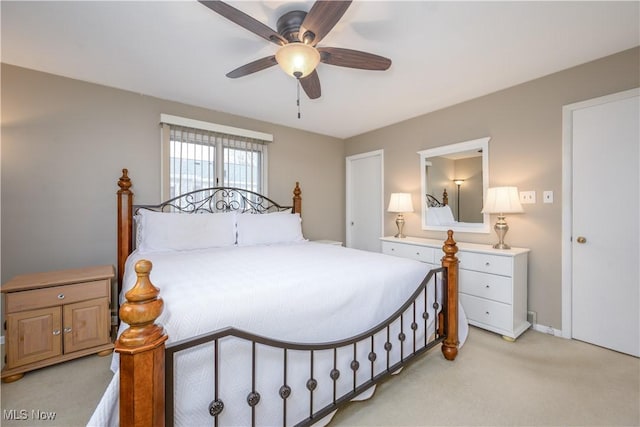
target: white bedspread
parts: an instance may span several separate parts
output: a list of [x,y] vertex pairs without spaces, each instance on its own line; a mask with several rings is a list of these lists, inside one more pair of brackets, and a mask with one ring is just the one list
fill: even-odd
[[[151,279],[165,302],[165,309],[158,321],[166,330],[170,343],[229,326],[279,340],[313,343],[340,340],[368,330],[392,314],[416,289],[429,270],[425,264],[407,259],[312,242],[292,244],[224,248],[194,251],[133,253],[127,261],[124,285],[126,292],[135,282],[134,263],[140,259],[150,259],[153,264]],[[212,345],[207,345],[179,356],[176,365],[176,425],[211,425],[213,419],[208,413],[208,405],[213,399]],[[225,408],[219,419],[222,425],[250,425],[251,413],[245,398],[251,390],[251,345],[230,337],[222,340],[220,346],[221,360],[220,389]],[[282,351],[260,347],[256,386],[262,398],[256,409],[257,425],[282,425],[281,415],[282,401],[276,392],[282,384]],[[288,423],[309,415],[308,392],[304,385],[310,375],[307,355],[291,352],[287,374],[293,391],[287,402]],[[119,378],[117,373],[89,422],[91,426],[117,425],[118,386]],[[327,373],[331,370],[332,355],[316,354],[314,377],[319,381],[314,397],[314,409],[318,409],[331,399],[332,383]],[[371,373],[366,356],[371,349],[360,346],[357,356],[363,366],[358,372],[358,382],[366,380]],[[353,381],[352,372],[342,370],[337,391],[349,391]],[[338,351],[338,361],[349,365],[353,350]],[[466,337],[466,321],[461,309],[460,342]],[[384,369],[383,353],[380,349],[376,373]],[[391,355],[399,360],[400,345],[396,339]],[[410,345],[412,338],[408,320],[404,327],[409,338],[405,345]],[[420,327],[416,340],[423,340],[425,329]],[[117,354],[111,367],[117,372]],[[391,332],[397,336],[399,325],[395,325]],[[376,337],[376,348],[385,341]]]

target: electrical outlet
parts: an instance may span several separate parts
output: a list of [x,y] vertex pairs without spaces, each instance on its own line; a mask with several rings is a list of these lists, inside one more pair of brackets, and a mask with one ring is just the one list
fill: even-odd
[[534,191],[522,191],[519,193],[520,197],[520,203],[523,204],[535,204],[536,202],[536,192]]
[[548,204],[553,203],[553,191],[548,190],[543,192],[543,203],[547,203]]

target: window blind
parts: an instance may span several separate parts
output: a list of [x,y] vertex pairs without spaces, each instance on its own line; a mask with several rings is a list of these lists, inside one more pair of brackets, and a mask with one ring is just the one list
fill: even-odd
[[[168,123],[163,123],[163,164],[167,170],[163,172],[163,195],[171,197],[200,189],[218,186],[227,186],[245,189],[264,194],[267,188],[266,183],[267,140]],[[247,131],[251,135],[263,135],[258,133]],[[188,121],[190,125],[196,121]]]

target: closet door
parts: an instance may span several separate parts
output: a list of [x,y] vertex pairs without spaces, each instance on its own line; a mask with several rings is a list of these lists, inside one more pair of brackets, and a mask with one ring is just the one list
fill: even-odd
[[581,340],[640,357],[640,298],[639,255],[640,133],[639,129],[640,103],[637,90],[634,96],[615,96],[598,99],[572,111],[572,237],[571,241],[572,263],[572,337]]
[[376,151],[346,157],[346,247],[377,252],[381,252],[381,243],[379,239],[383,232],[383,213],[384,209],[383,194],[383,150]]

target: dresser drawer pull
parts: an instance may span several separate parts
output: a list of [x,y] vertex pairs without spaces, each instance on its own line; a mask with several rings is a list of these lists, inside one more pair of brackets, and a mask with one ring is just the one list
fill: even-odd
[[67,328],[63,328],[65,329],[63,330],[65,334],[67,334],[71,332],[72,330],[72,328],[70,327],[65,327]]
[[57,295],[57,297],[59,300],[63,300],[65,297],[64,293],[61,293]]
[[53,329],[53,335],[60,335],[61,331],[59,329],[55,329],[54,331]]
[[420,253],[421,252],[416,252],[416,256],[417,254],[419,257]]
[[486,285],[485,288],[489,289],[490,287],[490,285]]
[[485,266],[489,267],[490,266],[490,262],[486,262],[485,265]]

